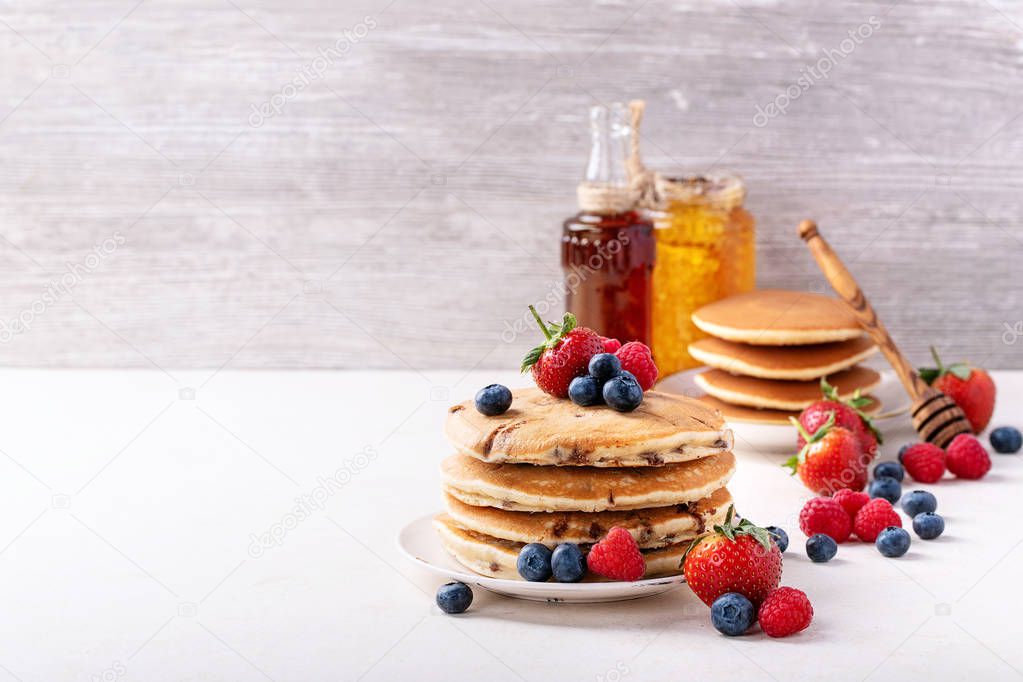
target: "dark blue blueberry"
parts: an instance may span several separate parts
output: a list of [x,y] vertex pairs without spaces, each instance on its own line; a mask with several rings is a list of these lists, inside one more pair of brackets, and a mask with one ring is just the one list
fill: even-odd
[[456,614],[461,613],[467,610],[473,601],[473,594],[470,588],[462,582],[451,582],[445,584],[438,588],[436,595],[436,602],[439,608],[446,613],[451,614]]
[[873,473],[874,478],[877,479],[884,477],[888,477],[893,478],[901,483],[904,479],[905,471],[903,467],[899,462],[891,461],[887,461],[879,463],[875,467]]
[[817,533],[808,538],[806,545],[807,556],[815,563],[822,563],[830,561],[836,555],[838,548],[837,544],[834,539],[827,535],[822,533]]
[[936,498],[932,493],[921,490],[916,490],[907,494],[902,501],[902,507],[906,514],[912,518],[924,512],[934,512],[937,507],[937,502]]
[[489,416],[496,416],[502,414],[508,410],[512,402],[512,392],[506,387],[499,384],[491,384],[479,390],[475,397],[475,407],[482,414]]
[[621,364],[619,358],[613,354],[609,353],[600,353],[593,356],[590,360],[588,366],[589,375],[601,383],[602,383],[618,375],[622,370]]
[[905,453],[911,446],[916,443],[907,443],[901,447],[898,453],[898,460],[900,463],[903,461],[903,457]]
[[789,545],[789,539],[786,532],[782,529],[774,526],[768,526],[766,529],[773,537],[781,553],[784,553]]
[[570,583],[579,582],[585,575],[587,568],[586,557],[575,543],[564,543],[557,546],[552,553],[551,564],[553,576],[556,581]]
[[990,443],[996,452],[1004,454],[1009,454],[1018,452],[1023,446],[1023,435],[1016,427],[997,427],[992,431],[989,436]]
[[722,595],[715,600],[711,607],[711,618],[713,626],[721,633],[728,636],[740,636],[749,629],[755,620],[755,611],[749,599],[738,593],[730,592]]
[[913,527],[914,531],[921,539],[928,540],[934,539],[938,537],[943,533],[945,525],[944,518],[930,510],[919,514],[913,517]]
[[901,484],[896,479],[885,476],[871,481],[868,488],[868,493],[871,498],[880,498],[885,499],[891,503],[896,504],[902,495]]
[[551,563],[552,553],[549,548],[539,543],[528,543],[521,549],[517,559],[517,570],[526,581],[541,582],[547,581],[552,576],[552,567]]
[[604,384],[603,391],[603,397],[606,404],[619,412],[629,412],[636,409],[641,403],[643,398],[643,392],[638,382],[631,375],[627,376],[624,373],[611,379]]
[[575,378],[570,382],[569,389],[569,397],[573,403],[582,406],[592,406],[601,404],[603,401],[600,382],[590,376],[581,376]]
[[876,540],[875,545],[882,555],[892,558],[902,557],[908,550],[911,540],[909,533],[903,528],[896,526],[890,526],[881,531]]

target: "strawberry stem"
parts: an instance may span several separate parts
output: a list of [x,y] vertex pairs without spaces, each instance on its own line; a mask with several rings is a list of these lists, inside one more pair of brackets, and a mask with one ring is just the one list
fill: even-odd
[[545,336],[546,340],[549,341],[552,339],[552,335],[547,325],[538,314],[533,305],[529,305],[528,308],[531,313],[536,321],[541,330]]
[[944,374],[945,370],[944,366],[941,361],[935,346],[930,346],[930,351],[933,359],[939,371],[939,375]]

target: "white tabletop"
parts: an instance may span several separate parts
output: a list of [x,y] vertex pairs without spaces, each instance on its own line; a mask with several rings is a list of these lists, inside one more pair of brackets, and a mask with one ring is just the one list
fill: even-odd
[[[781,456],[739,452],[739,472],[731,487],[740,511],[763,525],[781,525],[791,534],[782,583],[806,590],[817,614],[809,631],[783,641],[758,634],[729,640],[712,630],[707,609],[684,586],[651,599],[607,605],[559,605],[516,601],[479,591],[468,614],[445,616],[432,602],[439,581],[403,561],[394,544],[400,527],[440,506],[438,463],[448,452],[440,431],[446,406],[490,382],[523,383],[515,374],[490,372],[195,372],[2,370],[0,468],[4,512],[0,517],[0,675],[22,680],[311,680],[412,678],[419,680],[913,679],[1008,678],[1023,672],[1019,617],[1023,603],[1022,467],[1019,456],[994,455],[993,471],[981,482],[946,480],[928,488],[936,493],[948,530],[937,542],[916,541],[900,560],[884,559],[870,544],[844,544],[833,562],[815,566],[806,558],[795,518],[807,492],[778,466]],[[996,423],[1020,423],[1023,373],[1000,373]],[[889,424],[883,452],[889,459],[910,434]]]

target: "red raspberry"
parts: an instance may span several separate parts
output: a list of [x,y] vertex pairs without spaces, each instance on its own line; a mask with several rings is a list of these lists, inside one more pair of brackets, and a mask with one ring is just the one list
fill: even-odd
[[813,617],[813,608],[805,593],[795,588],[787,587],[779,587],[768,595],[758,611],[758,618],[762,631],[770,637],[785,637],[800,632],[809,626]]
[[622,346],[621,342],[617,339],[606,337],[600,337],[605,353],[616,353]]
[[818,533],[822,533],[828,535],[837,543],[845,542],[849,537],[852,529],[852,521],[847,512],[835,498],[817,497],[809,500],[804,506],[799,515],[799,526],[803,533],[808,537]]
[[946,463],[946,455],[942,449],[930,443],[917,443],[906,449],[901,456],[902,463],[907,472],[914,480],[924,483],[934,483],[941,479],[945,471]]
[[890,526],[902,527],[901,518],[888,501],[882,498],[874,498],[860,509],[855,518],[853,524],[856,535],[864,542],[874,542],[881,531]]
[[644,391],[652,388],[658,376],[658,370],[652,358],[650,349],[643,343],[636,341],[632,341],[625,344],[615,352],[621,363],[623,369],[633,374]]
[[636,541],[628,531],[621,527],[616,527],[611,528],[605,537],[592,547],[587,557],[587,564],[590,571],[594,573],[614,580],[625,581],[634,581],[640,579],[646,571],[645,560]]
[[840,489],[834,493],[832,497],[841,505],[848,515],[851,521],[854,519],[857,513],[870,499],[868,494],[847,489]]
[[991,459],[983,446],[974,436],[967,434],[959,434],[948,447],[945,460],[949,471],[957,477],[970,480],[981,479],[991,469]]

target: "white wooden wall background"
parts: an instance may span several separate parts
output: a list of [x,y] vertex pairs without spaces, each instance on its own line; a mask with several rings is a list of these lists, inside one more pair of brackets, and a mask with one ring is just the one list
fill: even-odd
[[[641,97],[649,101],[644,144],[649,165],[733,169],[746,175],[750,206],[759,221],[760,284],[817,290],[822,280],[793,231],[800,218],[814,217],[860,279],[899,342],[919,361],[931,343],[993,367],[1021,366],[1023,323],[1023,141],[1023,3],[1003,0],[904,0],[892,3],[780,0],[609,0],[604,2],[463,0],[104,0],[86,2],[0,1],[0,321],[31,315],[30,329],[0,332],[0,364],[22,366],[297,367],[434,367],[509,366],[536,336],[505,343],[500,331],[549,291],[560,275],[557,249],[560,220],[574,210],[574,188],[587,152],[586,109],[593,103]],[[754,114],[873,15],[881,26],[765,126],[753,125]],[[258,122],[252,108],[282,92],[287,100],[276,114]],[[324,67],[315,55],[349,35],[351,49]],[[295,92],[284,88],[305,68],[323,72]],[[79,264],[70,290],[47,289],[68,272],[68,262]]]

